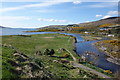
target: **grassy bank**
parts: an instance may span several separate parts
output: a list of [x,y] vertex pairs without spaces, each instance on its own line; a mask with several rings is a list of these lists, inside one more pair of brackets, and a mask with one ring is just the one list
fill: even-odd
[[84,65],[97,71],[107,75],[113,77],[114,77],[114,76],[110,70],[105,70],[95,66],[95,65],[89,63],[83,62],[85,63],[81,63]]
[[[37,35],[16,35],[2,36],[3,43],[2,44],[2,55],[3,61],[2,59],[3,65],[2,64],[3,68],[3,78],[18,78],[16,77],[23,78],[37,78],[38,76],[42,78],[46,77],[51,78],[90,78],[96,78],[99,77],[95,75],[88,71],[83,70],[78,68],[76,68],[71,65],[71,61],[73,61],[72,57],[69,54],[66,50],[70,51],[71,53],[77,57],[75,53],[73,51],[73,45],[74,39],[72,36],[68,36],[59,34],[41,34]],[[50,54],[51,53],[53,54]],[[36,67],[38,68],[35,68]]]

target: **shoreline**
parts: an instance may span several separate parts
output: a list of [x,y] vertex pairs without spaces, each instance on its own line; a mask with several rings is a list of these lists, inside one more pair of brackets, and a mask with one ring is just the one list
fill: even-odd
[[[110,55],[109,54],[109,53],[100,49],[99,46],[95,45],[95,43],[92,44],[98,48],[96,49],[98,49],[104,52],[106,56],[107,55],[109,58],[106,59],[106,60],[115,64],[120,65],[119,61],[120,63],[120,60],[115,58]],[[93,39],[91,35],[90,39],[86,38],[86,36],[82,36],[80,37],[84,38],[85,41],[100,40],[102,39],[99,37],[93,37]],[[75,37],[71,35],[74,39],[73,40],[73,50],[76,54],[77,55],[79,56],[76,51],[76,44],[77,42],[76,37]],[[67,33],[71,33],[73,32],[60,31],[53,31],[56,32]],[[42,32],[40,31],[32,31],[33,32]],[[41,31],[44,32],[52,32],[50,31]],[[29,31],[26,31],[26,33],[29,33]],[[81,33],[77,33],[75,34],[79,34]],[[30,31],[30,32],[31,32],[31,31]]]
[[91,44],[97,47],[96,48],[103,52],[104,52],[107,57],[106,60],[115,64],[120,65],[120,59],[114,57],[109,54],[109,52],[105,51],[104,51],[97,45],[96,44],[96,43]]

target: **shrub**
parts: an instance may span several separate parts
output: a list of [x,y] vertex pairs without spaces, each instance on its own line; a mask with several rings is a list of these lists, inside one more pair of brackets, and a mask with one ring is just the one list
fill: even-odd
[[46,49],[44,53],[46,55],[53,55],[55,53],[54,49],[48,50],[50,49]]
[[50,49],[45,49],[44,54],[47,55],[48,55],[50,51],[48,50]]
[[98,27],[108,27],[114,25],[112,24],[103,24]]
[[49,55],[53,55],[55,53],[54,49],[50,49],[52,50],[50,51]]
[[105,40],[102,42],[106,43],[110,43],[110,44],[118,46],[120,43],[120,41],[116,40]]
[[69,57],[70,55],[66,53],[65,54],[64,52],[63,57]]
[[109,73],[113,73],[109,70],[104,70],[104,72]]

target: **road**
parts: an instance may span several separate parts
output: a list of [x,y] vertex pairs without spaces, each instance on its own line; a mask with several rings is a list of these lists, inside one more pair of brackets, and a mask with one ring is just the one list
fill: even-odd
[[103,78],[111,78],[111,77],[97,71],[88,67],[78,63],[74,62],[71,64],[75,67],[78,67],[83,69],[86,70],[90,71],[90,72],[99,76]]
[[76,63],[76,59],[70,51],[66,49],[66,50],[71,56]]
[[75,67],[78,67],[83,69],[86,70],[90,71],[90,72],[99,76],[103,78],[111,78],[111,77],[97,71],[88,67],[76,62],[76,59],[70,51],[67,50],[67,52],[69,52],[69,53],[73,59],[75,61],[71,63],[73,64],[72,65]]

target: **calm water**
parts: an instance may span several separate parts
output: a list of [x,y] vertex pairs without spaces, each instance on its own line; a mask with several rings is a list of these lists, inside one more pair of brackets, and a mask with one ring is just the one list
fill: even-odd
[[[59,33],[61,34],[71,35],[77,38],[76,49],[77,54],[81,55],[82,54],[86,51],[91,51],[97,54],[98,55],[99,55],[98,59],[93,62],[98,64],[94,64],[97,66],[103,69],[107,70],[111,70],[113,72],[117,72],[115,71],[120,70],[119,66],[113,63],[107,61],[106,59],[106,55],[102,52],[95,48],[96,47],[91,44],[97,41],[84,41],[84,40],[80,35],[80,34],[67,33]],[[26,35],[37,34],[43,34],[54,33],[58,33],[60,32],[32,32],[26,33],[22,31],[32,30],[36,30],[34,29],[14,29],[2,28],[2,32],[0,32],[1,35],[18,35],[22,34]]]
[[0,28],[0,35],[15,35],[26,34],[22,31],[32,30],[36,30],[34,29],[30,29],[24,28],[26,29],[22,28],[13,28],[15,29],[11,28]]

